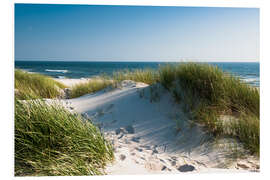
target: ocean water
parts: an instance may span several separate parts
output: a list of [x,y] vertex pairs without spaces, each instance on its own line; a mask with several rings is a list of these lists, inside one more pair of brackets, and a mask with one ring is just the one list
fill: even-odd
[[[149,68],[153,69],[157,69],[161,65],[169,64],[171,63],[157,62],[75,62],[53,61],[15,61],[15,68],[23,69],[30,72],[35,72],[51,76],[55,78],[73,78],[77,79],[80,78],[84,78],[96,76],[102,74],[112,75],[113,72],[122,70],[127,69],[131,70]],[[216,62],[214,63],[208,63],[215,65],[219,67],[225,71],[230,73],[241,78],[245,82],[254,86],[259,87],[260,85],[260,67],[259,63],[243,63],[237,62],[233,63],[229,62]]]

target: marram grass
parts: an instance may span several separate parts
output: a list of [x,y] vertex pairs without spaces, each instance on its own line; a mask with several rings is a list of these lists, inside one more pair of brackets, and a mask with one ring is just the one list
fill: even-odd
[[15,97],[19,99],[29,99],[50,98],[56,98],[60,96],[60,89],[66,87],[62,84],[47,76],[35,73],[30,73],[17,69],[15,69]]
[[104,138],[100,131],[90,122],[82,118],[80,115],[72,114],[61,106],[56,104],[49,104],[41,100],[37,100],[23,101],[15,99],[15,176],[51,176],[96,175],[103,174],[103,169],[107,162],[111,161],[113,158],[113,151],[111,146]]
[[120,82],[124,80],[130,80],[138,82],[142,82],[151,85],[157,82],[159,78],[158,73],[157,71],[150,69],[143,69],[145,70],[139,69],[131,71],[126,69],[126,70],[115,72],[113,74],[113,80],[117,81],[115,82]]
[[93,93],[94,93],[107,87],[112,86],[113,86],[113,81],[108,79],[104,77],[101,77],[97,78],[93,78],[87,82],[80,83],[73,86],[71,88],[70,98],[74,98],[79,97],[86,94]]
[[139,69],[134,71],[126,70],[115,72],[114,72],[112,77],[105,75],[95,78],[90,79],[88,82],[80,83],[75,85],[71,87],[71,91],[70,98],[74,98],[79,97],[86,94],[93,93],[94,93],[110,86],[113,87],[117,87],[117,83],[118,83],[124,80],[132,80],[138,82],[142,82],[150,85],[156,83],[158,80],[158,72],[150,69],[142,70]]
[[[207,130],[216,136],[228,136],[233,137],[241,141],[246,148],[252,153],[259,154],[260,145],[259,141],[260,137],[259,123],[260,113],[260,97],[259,90],[243,82],[238,78],[226,72],[215,66],[204,63],[180,63],[178,64],[161,66],[158,70],[147,69],[143,70],[138,69],[133,71],[127,70],[113,73],[113,80],[117,82],[124,80],[132,80],[138,82],[143,82],[151,85],[157,83],[161,83],[164,87],[170,91],[177,102],[185,104],[186,111],[190,113],[193,120],[204,125]],[[224,115],[229,117],[233,117],[234,120],[229,123],[223,123],[222,116]],[[230,128],[230,132],[226,130]]]
[[[195,121],[205,125],[208,131],[212,132],[215,136],[222,136],[224,135],[234,137],[240,140],[251,153],[259,154],[259,147],[260,132],[259,128],[260,120],[259,122],[260,114],[260,97],[259,90],[251,86],[240,81],[240,79],[236,77],[224,72],[220,69],[218,67],[207,64],[193,63],[183,63],[176,66],[165,66],[160,68],[160,81],[163,86],[170,90],[176,99],[176,101],[185,104],[187,110],[191,113],[192,117]],[[229,117],[234,117],[230,123],[223,123],[221,116],[225,115]],[[230,132],[226,130],[230,128]]]

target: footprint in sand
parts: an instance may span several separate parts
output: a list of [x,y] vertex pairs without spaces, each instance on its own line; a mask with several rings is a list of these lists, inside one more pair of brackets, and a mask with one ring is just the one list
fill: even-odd
[[155,148],[152,152],[152,155],[157,154],[158,154],[158,152]]
[[129,126],[125,126],[124,129],[126,130],[128,134],[134,134],[135,132],[135,130],[133,126],[131,125],[127,125]]
[[171,156],[171,159],[176,160],[179,158],[175,156]]
[[105,112],[107,112],[111,110],[114,106],[114,104],[110,104],[106,109],[105,107]]
[[181,172],[185,172],[194,171],[195,169],[195,167],[191,165],[186,164],[181,166],[177,169]]
[[109,113],[109,112],[114,106],[114,104],[110,104],[107,108],[103,109],[102,108],[98,109],[96,113],[93,115],[96,117],[100,117],[107,113]]
[[144,151],[143,150],[143,149],[136,147],[135,149],[140,152]]
[[163,159],[159,159],[161,162],[166,164],[166,163]]
[[103,109],[98,109],[97,112],[93,113],[91,116],[91,118],[95,118],[93,119],[100,117],[104,115]]
[[117,135],[121,133],[124,134],[134,134],[135,132],[134,127],[132,125],[128,125],[128,126],[123,127],[125,128],[122,127],[115,130],[115,134]]
[[125,134],[121,134],[118,138],[119,139],[121,139],[124,135]]
[[176,161],[174,160],[172,161],[171,162],[171,166],[176,166]]
[[136,164],[141,164],[136,160],[134,160]]
[[158,162],[146,162],[145,164],[145,168],[151,171],[163,171],[167,169],[168,168],[164,165]]
[[196,160],[194,161],[199,165],[206,167],[207,167],[204,163]]
[[169,169],[165,166],[163,166],[161,170],[162,171],[167,170],[165,169]]
[[120,160],[122,161],[126,159],[126,156],[122,154],[120,156]]
[[139,147],[146,149],[147,150],[151,150],[151,146],[146,145],[142,145]]
[[131,141],[138,143],[140,142],[140,137],[133,137],[132,136]]

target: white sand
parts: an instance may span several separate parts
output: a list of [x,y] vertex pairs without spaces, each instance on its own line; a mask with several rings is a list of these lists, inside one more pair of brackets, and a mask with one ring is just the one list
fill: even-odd
[[91,79],[89,78],[74,79],[63,79],[55,78],[53,79],[61,83],[62,83],[67,86],[70,87],[77,84],[82,83],[84,83],[88,81],[89,80]]
[[[197,125],[190,123],[188,117],[181,109],[180,105],[176,104],[169,93],[159,85],[152,87],[142,83],[136,83],[132,81],[122,81],[122,88],[111,90],[103,90],[94,94],[90,94],[74,99],[64,100],[66,105],[74,107],[72,109],[89,117],[101,128],[107,138],[113,143],[115,150],[115,161],[106,167],[105,171],[109,174],[136,174],[159,173],[182,173],[183,171],[194,172],[228,172],[246,170],[258,171],[257,168],[259,161],[251,157],[247,159],[237,160],[235,158],[230,162],[227,156],[231,157],[233,151],[229,146],[233,141],[229,139],[223,139],[213,142],[209,141],[209,136]],[[60,79],[64,83],[70,85],[75,83],[75,80]],[[176,120],[181,123],[176,126]]]

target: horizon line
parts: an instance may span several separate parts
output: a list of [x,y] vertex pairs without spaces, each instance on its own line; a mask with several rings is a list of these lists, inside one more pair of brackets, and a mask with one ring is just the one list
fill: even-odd
[[40,59],[38,60],[20,59],[16,59],[13,61],[27,61],[40,62],[44,61],[53,62],[165,62],[163,63],[170,62],[233,62],[231,63],[236,62],[252,62],[256,63],[255,62],[259,63],[261,61],[257,60],[206,60],[208,59],[202,60],[204,59],[199,60],[189,59],[191,60],[186,59],[178,60],[169,60],[165,61],[159,60],[125,60],[61,60],[63,59],[55,60],[44,60]]

